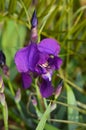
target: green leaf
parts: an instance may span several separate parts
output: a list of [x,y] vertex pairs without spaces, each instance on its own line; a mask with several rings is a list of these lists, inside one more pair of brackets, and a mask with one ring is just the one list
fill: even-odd
[[46,123],[45,126],[45,130],[61,130],[51,125]]
[[[67,103],[70,105],[76,106],[77,105],[76,102],[75,96],[71,88],[68,84],[66,84],[67,94]],[[68,107],[68,120],[78,122],[79,120],[79,112],[73,108],[72,107]],[[76,125],[74,124],[70,124],[68,125],[69,129],[70,130],[75,130],[76,129]]]
[[0,12],[5,10],[5,0],[0,0]]
[[1,42],[0,47],[2,49],[6,56],[6,60],[8,67],[9,65],[11,78],[12,80],[13,78],[16,74],[17,73],[14,62],[14,57],[17,50],[23,47],[24,42],[26,34],[26,28],[24,26],[20,25],[15,22],[11,20],[7,20],[6,18],[6,21],[5,21],[1,35],[1,40],[0,38]]
[[9,5],[9,14],[14,13],[14,12],[16,8],[17,0],[10,0]]
[[41,119],[36,129],[37,130],[43,130],[45,126],[47,120],[50,114],[51,110],[51,105],[50,103],[46,110]]

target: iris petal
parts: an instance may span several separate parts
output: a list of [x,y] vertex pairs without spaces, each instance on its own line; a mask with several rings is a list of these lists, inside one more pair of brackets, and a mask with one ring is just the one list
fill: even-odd
[[37,45],[35,43],[31,43],[28,47],[23,47],[25,48],[21,49],[18,51],[17,52],[15,56],[15,63],[19,72],[27,72],[29,70],[33,71],[37,62],[38,62],[39,58],[39,52],[37,48]]
[[51,96],[54,90],[54,88],[52,86],[50,81],[48,80],[43,80],[43,81],[40,87],[40,91],[43,97],[47,98],[47,97]]
[[15,61],[16,66],[19,72],[27,72],[29,68],[28,63],[28,52],[29,46],[27,47],[23,47],[25,48],[21,49],[18,51],[17,52],[14,59]]
[[54,58],[50,58],[49,57],[48,62],[50,66],[55,66],[55,69],[60,69],[61,66],[63,61],[62,60],[62,59],[56,56]]
[[42,77],[43,79],[51,81],[53,72],[53,68],[49,69],[45,74],[42,74]]
[[31,43],[29,47],[28,60],[28,65],[30,70],[33,71],[34,71],[37,63],[39,59],[39,52],[37,46],[37,44],[33,43]]
[[23,88],[27,89],[28,88],[29,88],[32,82],[32,80],[31,76],[27,73],[22,73],[22,78]]
[[40,52],[44,52],[48,54],[51,54],[56,56],[60,51],[60,46],[56,40],[51,38],[47,38],[43,40],[39,43],[38,48]]
[[60,69],[61,66],[63,61],[62,60],[61,58],[57,57],[55,57],[54,60],[54,62],[56,69]]

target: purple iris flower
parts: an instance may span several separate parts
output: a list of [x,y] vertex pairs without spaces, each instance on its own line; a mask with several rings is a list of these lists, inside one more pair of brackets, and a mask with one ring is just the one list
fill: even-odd
[[36,15],[36,11],[34,11],[31,21],[31,41],[28,46],[23,48],[18,51],[17,52],[15,56],[15,63],[18,70],[21,74],[22,75],[23,87],[25,88],[29,88],[32,82],[32,76],[36,75],[37,76],[42,78],[42,83],[40,83],[40,91],[43,97],[47,97],[51,96],[54,90],[54,89],[51,83],[52,77],[54,71],[59,69],[62,63],[62,59],[58,57],[58,55],[60,51],[60,46],[57,41],[51,38],[47,38],[43,40],[38,44],[36,44],[37,40],[37,23],[38,23]]
[[62,63],[62,59],[58,57],[58,55],[60,51],[60,46],[57,41],[51,38],[47,38],[43,40],[38,44],[34,43],[31,42],[28,46],[23,48],[18,51],[17,52],[15,56],[15,63],[18,70],[22,75],[23,87],[25,88],[29,88],[32,82],[32,75],[36,74],[38,76],[42,78],[42,83],[40,83],[40,91],[43,97],[47,97],[51,96],[54,90],[54,89],[51,83],[52,77],[54,71],[59,69]]

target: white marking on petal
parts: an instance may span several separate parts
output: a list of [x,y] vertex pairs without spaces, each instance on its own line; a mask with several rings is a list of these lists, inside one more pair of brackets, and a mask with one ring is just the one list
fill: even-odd
[[50,72],[45,73],[47,74],[42,74],[42,77],[45,79],[49,79],[50,82],[51,80],[51,76]]

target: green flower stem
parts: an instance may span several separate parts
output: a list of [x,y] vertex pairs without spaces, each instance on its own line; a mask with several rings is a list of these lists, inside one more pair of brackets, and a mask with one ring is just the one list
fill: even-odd
[[42,99],[39,89],[38,84],[37,86],[38,77],[35,81],[35,85],[37,96],[39,108],[41,112],[43,112],[43,108]]
[[3,114],[4,122],[5,130],[8,130],[8,111],[6,101],[5,101],[4,105],[2,105]]

